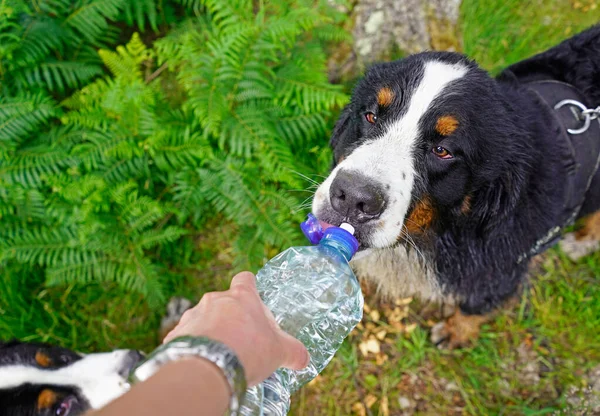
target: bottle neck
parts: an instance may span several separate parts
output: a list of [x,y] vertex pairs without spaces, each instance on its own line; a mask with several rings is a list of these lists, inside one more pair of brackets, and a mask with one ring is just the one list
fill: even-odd
[[343,241],[331,238],[322,238],[318,245],[325,247],[333,249],[336,253],[340,255],[348,262],[349,262],[354,254],[351,247]]

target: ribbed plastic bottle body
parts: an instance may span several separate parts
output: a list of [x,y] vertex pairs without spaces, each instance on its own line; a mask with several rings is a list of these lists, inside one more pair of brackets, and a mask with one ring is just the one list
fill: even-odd
[[[325,368],[350,332],[361,321],[363,308],[363,299],[359,284],[346,259],[333,245],[321,244],[316,246],[294,247],[282,252],[267,263],[257,274],[257,286],[264,303],[272,312],[281,328],[301,341],[308,349],[311,359],[307,368],[299,371],[280,369],[263,383],[264,397],[262,406],[250,403],[257,394],[250,391],[246,397],[247,402],[245,415],[285,415],[289,409],[289,395],[311,380]],[[261,407],[263,413],[257,413],[257,407]]]

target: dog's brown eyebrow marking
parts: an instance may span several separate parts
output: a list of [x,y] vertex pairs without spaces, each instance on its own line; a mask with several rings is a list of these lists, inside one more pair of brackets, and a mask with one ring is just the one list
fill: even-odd
[[52,362],[52,361],[48,355],[41,351],[37,351],[35,357],[35,359],[36,363],[42,367],[46,368],[51,366]]
[[431,224],[435,216],[435,212],[430,200],[429,197],[426,196],[419,201],[411,212],[406,221],[406,227],[409,232],[413,233],[417,233],[424,232]]
[[387,87],[383,87],[378,91],[377,96],[377,101],[380,106],[384,106],[385,107],[390,105],[393,101],[395,95],[391,89]]
[[454,116],[450,115],[446,115],[438,118],[435,129],[439,134],[443,136],[447,136],[453,133],[457,128],[459,124],[458,120]]
[[55,392],[49,389],[45,389],[40,392],[37,401],[37,407],[38,411],[51,408],[56,402],[58,398]]

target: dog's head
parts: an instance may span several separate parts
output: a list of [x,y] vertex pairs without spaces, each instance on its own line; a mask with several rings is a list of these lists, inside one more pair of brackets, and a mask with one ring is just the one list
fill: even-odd
[[[490,192],[478,207],[480,216],[489,216],[497,209],[509,209],[511,201],[506,200],[506,186],[513,186],[516,179],[505,176],[507,161],[511,156],[507,138],[513,131],[510,120],[512,110],[501,99],[495,81],[464,56],[453,53],[426,52],[397,61],[373,66],[356,86],[351,101],[343,111],[333,131],[331,143],[334,154],[334,169],[318,189],[313,200],[313,211],[320,220],[335,224],[345,221],[353,225],[363,248],[384,248],[396,245],[406,233],[418,233],[443,226],[444,220],[454,216],[468,215],[478,202],[475,198],[476,193]],[[491,189],[483,189],[492,183]]]
[[0,414],[8,416],[74,416],[81,415],[91,408],[100,408],[128,390],[127,378],[131,369],[138,363],[142,356],[139,352],[130,350],[118,350],[113,352],[83,355],[63,348],[35,343],[11,342],[0,346]]

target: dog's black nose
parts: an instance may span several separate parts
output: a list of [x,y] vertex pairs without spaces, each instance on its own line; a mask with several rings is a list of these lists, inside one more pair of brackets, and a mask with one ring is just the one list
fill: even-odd
[[386,197],[381,185],[357,172],[340,170],[334,179],[330,187],[330,199],[333,209],[345,217],[360,222],[364,222],[378,217],[384,210],[386,203]]

